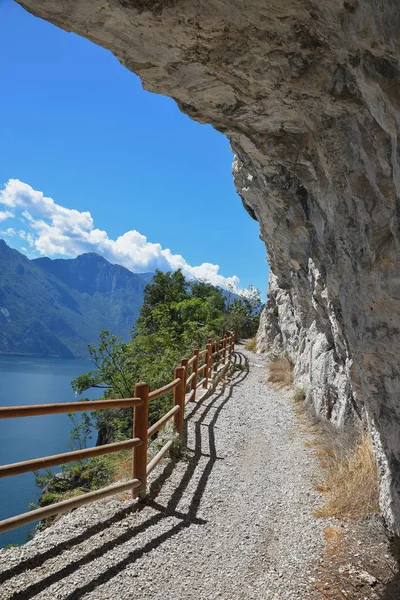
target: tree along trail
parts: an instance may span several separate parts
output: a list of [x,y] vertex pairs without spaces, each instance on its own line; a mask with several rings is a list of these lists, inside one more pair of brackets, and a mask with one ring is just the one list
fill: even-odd
[[306,435],[297,424],[289,393],[275,390],[267,386],[264,356],[247,352],[240,346],[235,357],[237,367],[230,379],[208,398],[186,407],[187,448],[183,459],[175,463],[166,460],[151,474],[149,499],[141,504],[116,498],[104,500],[66,515],[23,547],[0,551],[0,599],[64,599],[121,600],[134,598],[149,599],[237,600],[289,599],[314,597],[310,589],[315,567],[323,547],[323,522],[311,514],[320,499],[310,486],[317,467],[309,449],[305,447]]

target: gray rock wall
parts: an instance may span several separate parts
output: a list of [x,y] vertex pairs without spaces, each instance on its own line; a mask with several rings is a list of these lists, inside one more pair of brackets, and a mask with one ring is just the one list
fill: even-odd
[[209,123],[228,136],[237,158],[233,169],[237,188],[248,211],[258,220],[271,268],[270,295],[258,338],[272,348],[286,350],[296,361],[296,378],[307,390],[308,399],[319,413],[340,425],[351,419],[363,419],[372,432],[381,479],[381,509],[392,532],[400,533],[400,388],[399,365],[400,329],[400,249],[399,245],[400,185],[399,141],[400,105],[400,10],[396,0],[40,0],[20,0],[27,9],[65,29],[74,31],[111,50],[125,66],[140,75],[146,89],[173,97],[183,111],[196,120]]

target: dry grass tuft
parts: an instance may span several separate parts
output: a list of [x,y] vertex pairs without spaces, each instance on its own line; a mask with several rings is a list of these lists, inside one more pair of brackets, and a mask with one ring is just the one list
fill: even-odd
[[315,453],[320,459],[320,464],[322,468],[322,476],[314,487],[326,496],[326,503],[321,507],[315,510],[314,514],[318,517],[334,517],[344,519],[361,518],[376,512],[378,508],[378,476],[369,436],[365,434],[357,438],[355,442],[336,433],[335,439],[331,433],[324,431],[315,445]]
[[256,349],[257,341],[256,337],[253,337],[247,342],[245,346],[246,350],[253,351],[257,350]]
[[339,527],[329,526],[324,529],[324,537],[326,544],[326,551],[328,555],[336,554],[344,545],[344,538],[342,530]]
[[128,480],[132,478],[132,451],[120,453],[119,452],[118,461],[115,466],[114,479],[115,482],[123,481],[124,480]]
[[271,361],[268,365],[268,369],[267,382],[270,383],[279,389],[289,387],[293,385],[293,372],[294,366],[292,362],[289,358],[285,356],[281,356]]

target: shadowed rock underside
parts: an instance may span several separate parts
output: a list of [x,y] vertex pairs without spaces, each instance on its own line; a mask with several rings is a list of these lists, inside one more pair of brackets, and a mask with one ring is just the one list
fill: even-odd
[[112,51],[127,68],[140,75],[145,89],[173,97],[183,112],[199,122],[209,123],[229,137],[236,157],[233,170],[237,189],[249,213],[259,222],[271,269],[269,296],[259,331],[259,347],[275,353],[287,352],[295,361],[296,382],[306,389],[307,399],[319,415],[341,425],[349,421],[365,422],[371,431],[380,472],[380,505],[390,530],[400,534],[400,388],[399,365],[400,331],[400,262],[399,233],[400,153],[398,132],[400,117],[400,12],[397,0],[46,0],[22,0],[22,6],[68,31],[73,31]]

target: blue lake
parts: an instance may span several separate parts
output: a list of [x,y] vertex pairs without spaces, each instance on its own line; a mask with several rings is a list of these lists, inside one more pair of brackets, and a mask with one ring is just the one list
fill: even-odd
[[[24,405],[73,401],[77,399],[71,387],[71,380],[80,374],[89,371],[93,366],[90,360],[0,356],[0,406]],[[71,422],[67,414],[0,420],[0,464],[6,464],[69,451],[68,444],[70,437]],[[28,511],[30,503],[37,501],[40,494],[32,473],[24,474],[0,479],[0,520]],[[35,523],[0,535],[0,548],[12,543],[23,543],[27,535],[34,529]],[[94,391],[85,393],[85,397],[95,398],[100,395]],[[94,445],[96,441],[93,436],[88,445]]]

